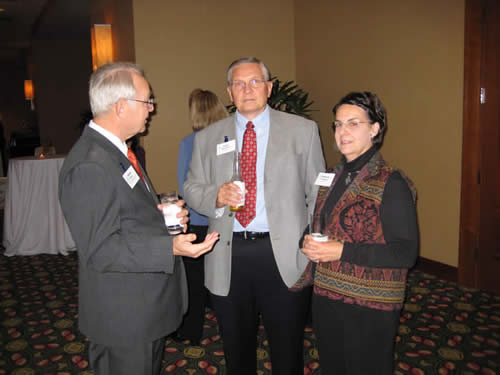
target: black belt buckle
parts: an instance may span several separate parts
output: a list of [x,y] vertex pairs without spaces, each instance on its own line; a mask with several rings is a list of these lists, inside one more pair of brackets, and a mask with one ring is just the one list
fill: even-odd
[[269,236],[269,232],[257,232],[247,231],[243,231],[241,232],[234,232],[234,235],[242,239],[247,240],[253,240],[265,238]]

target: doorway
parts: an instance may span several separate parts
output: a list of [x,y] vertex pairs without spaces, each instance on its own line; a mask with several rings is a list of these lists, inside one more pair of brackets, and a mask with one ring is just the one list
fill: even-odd
[[496,0],[466,0],[465,19],[464,99],[464,114],[461,206],[458,277],[460,285],[484,289],[500,294],[500,133],[500,70],[498,66],[500,59],[500,2]]

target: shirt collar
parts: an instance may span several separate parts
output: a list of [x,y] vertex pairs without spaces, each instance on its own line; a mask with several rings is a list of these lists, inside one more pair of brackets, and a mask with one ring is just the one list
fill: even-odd
[[237,127],[239,127],[243,129],[246,129],[246,124],[250,121],[253,123],[256,129],[260,128],[264,126],[265,126],[266,121],[268,123],[267,119],[269,118],[269,113],[270,113],[268,104],[266,107],[264,111],[255,118],[253,120],[249,120],[244,117],[237,109],[236,114],[236,121]]
[[114,134],[102,127],[97,124],[92,120],[91,119],[88,126],[99,133],[107,139],[114,145],[127,157],[128,148],[125,142],[122,141]]

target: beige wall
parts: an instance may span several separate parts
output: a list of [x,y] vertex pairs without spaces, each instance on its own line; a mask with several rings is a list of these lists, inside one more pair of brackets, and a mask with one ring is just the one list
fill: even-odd
[[191,132],[187,109],[187,99],[190,92],[198,87],[214,91],[225,104],[229,104],[225,86],[225,74],[227,66],[237,57],[252,55],[261,58],[270,66],[271,72],[283,79],[295,79],[294,18],[293,0],[278,0],[274,1],[254,0],[250,8],[248,2],[229,0],[208,1],[204,0],[134,0],[134,14],[136,61],[144,67],[151,83],[158,103],[157,113],[152,119],[149,135],[144,138],[148,172],[158,192],[177,188],[176,173],[178,146],[182,138]]
[[376,92],[380,96],[388,111],[388,131],[382,151],[387,160],[404,170],[415,183],[418,190],[418,210],[421,239],[421,256],[454,266],[458,265],[458,244],[461,162],[464,28],[464,0],[429,0],[411,1],[389,0],[345,0],[341,1],[317,1],[313,4],[302,1],[295,1],[297,80],[311,95],[319,112],[313,115],[320,125],[328,165],[334,165],[339,155],[333,151],[333,136],[329,126],[333,120],[331,108],[344,94],[354,90],[368,90]]

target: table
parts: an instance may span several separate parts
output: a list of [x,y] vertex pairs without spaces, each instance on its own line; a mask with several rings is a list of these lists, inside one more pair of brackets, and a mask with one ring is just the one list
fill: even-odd
[[63,215],[58,198],[58,184],[59,172],[64,161],[64,155],[55,155],[45,158],[23,157],[9,160],[7,197],[5,201],[3,242],[6,256],[21,255],[33,255],[42,253],[67,255],[68,251],[77,250]]

